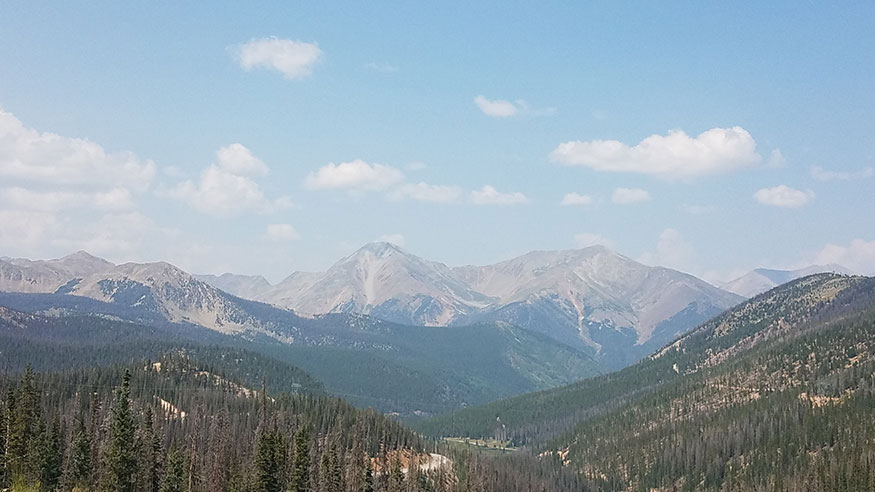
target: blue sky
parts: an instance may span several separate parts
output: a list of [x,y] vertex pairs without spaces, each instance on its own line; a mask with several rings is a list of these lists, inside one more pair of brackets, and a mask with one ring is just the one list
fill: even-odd
[[863,273],[875,273],[875,138],[875,30],[875,5],[775,2],[721,4],[634,2],[491,4],[361,3],[322,5],[169,2],[161,4],[5,2],[0,23],[0,256],[56,257],[82,248],[115,261],[168,260],[195,272],[260,273],[275,281],[295,270],[321,270],[366,242],[387,236],[418,255],[455,265],[489,263],[534,249],[563,249],[601,242],[634,259],[679,268],[715,281],[757,266],[784,267],[834,261]]

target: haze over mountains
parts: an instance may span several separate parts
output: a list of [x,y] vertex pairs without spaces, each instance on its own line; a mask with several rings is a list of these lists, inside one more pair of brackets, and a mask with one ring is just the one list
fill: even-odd
[[760,268],[751,271],[740,277],[719,286],[723,289],[749,298],[769,290],[772,288],[799,278],[818,273],[828,273],[853,274],[853,272],[839,265],[831,264],[827,265],[814,265],[794,270],[783,270]]
[[[666,268],[645,266],[601,246],[562,251],[537,251],[493,265],[450,267],[441,263],[422,259],[391,243],[379,242],[366,245],[321,273],[296,272],[275,286],[264,288],[263,283],[244,276],[199,277],[217,287],[232,289],[233,293],[309,315],[333,312],[365,314],[397,323],[431,326],[456,325],[501,321],[545,334],[562,343],[595,356],[612,369],[632,362],[701,322],[742,300],[739,296],[719,289],[695,277]],[[262,287],[256,290],[250,288],[254,283]]]
[[427,326],[466,326],[479,323],[502,322],[545,335],[555,341],[595,358],[604,369],[616,369],[632,363],[722,311],[763,290],[808,273],[825,270],[848,272],[834,265],[792,271],[756,270],[719,288],[693,276],[667,268],[646,266],[601,246],[561,251],[536,251],[492,265],[451,267],[439,262],[422,259],[387,241],[367,244],[322,272],[295,272],[274,286],[262,277],[229,274],[193,276],[165,262],[115,265],[82,251],[56,260],[0,259],[0,291],[69,294],[159,314],[169,322],[194,324],[228,334],[270,337],[291,342],[304,336],[297,328],[303,318],[332,313],[363,315],[397,324]]

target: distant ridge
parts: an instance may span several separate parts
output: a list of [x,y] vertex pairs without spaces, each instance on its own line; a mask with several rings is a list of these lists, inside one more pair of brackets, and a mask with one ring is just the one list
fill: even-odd
[[720,285],[722,289],[732,292],[744,297],[749,298],[782,284],[816,273],[825,273],[854,274],[850,269],[834,264],[814,265],[794,270],[786,270],[759,268],[751,271],[740,277]]

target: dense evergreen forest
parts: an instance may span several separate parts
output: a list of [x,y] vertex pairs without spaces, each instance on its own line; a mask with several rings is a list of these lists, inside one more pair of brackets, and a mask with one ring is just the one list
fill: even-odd
[[[286,361],[238,347],[174,340],[163,332],[101,318],[49,318],[4,309],[0,348],[5,370],[0,383],[0,485],[16,490],[184,491],[479,491],[825,491],[840,492],[875,490],[875,279],[817,274],[782,286],[722,314],[640,363],[625,370],[559,388],[458,411],[418,424],[419,433],[375,410],[361,410],[328,393],[318,380]],[[493,438],[519,450],[504,451],[447,443],[441,437]],[[76,332],[90,333],[77,342]]]
[[552,456],[583,475],[591,486],[603,490],[679,490],[848,491],[875,490],[875,279],[818,274],[777,288],[719,316],[646,360],[625,370],[565,387],[476,407],[437,418],[420,426],[427,434],[498,438],[543,456]]
[[[326,395],[308,375],[281,362],[239,350],[216,347],[177,347],[158,358],[126,366],[114,365],[36,373],[29,366],[19,373],[0,376],[0,486],[14,490],[191,491],[419,491],[582,490],[583,481],[553,460],[544,461],[527,455],[490,457],[448,447],[425,439],[377,411],[357,409],[339,398]],[[257,377],[272,378],[272,384],[253,384]]]

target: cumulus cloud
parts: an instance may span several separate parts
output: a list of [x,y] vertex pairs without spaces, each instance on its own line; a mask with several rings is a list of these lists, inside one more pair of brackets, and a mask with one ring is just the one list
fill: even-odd
[[399,170],[391,166],[379,164],[370,164],[361,160],[355,160],[350,162],[345,162],[338,164],[330,163],[313,172],[309,173],[304,182],[305,189],[314,190],[346,190],[355,192],[376,191],[383,191],[404,180],[404,174]]
[[585,233],[580,233],[574,235],[574,242],[577,247],[582,248],[597,245],[604,246],[610,248],[614,248],[614,241],[600,234],[596,233],[583,232]]
[[481,95],[479,95],[474,98],[474,102],[483,113],[489,116],[502,118],[514,116],[521,110],[516,103],[506,100],[497,99],[492,101]]
[[795,189],[784,185],[779,185],[771,188],[764,188],[757,191],[754,196],[757,202],[764,205],[788,208],[796,208],[804,206],[814,198],[815,194],[809,190],[804,191]]
[[615,140],[569,141],[559,145],[549,156],[553,161],[568,166],[584,166],[596,171],[637,173],[657,176],[669,179],[685,179],[728,172],[759,163],[763,160],[756,150],[756,142],[746,130],[740,127],[726,128],[713,128],[693,137],[680,130],[674,130],[665,135],[651,135],[636,145],[630,146]]
[[174,198],[186,201],[201,212],[216,216],[228,216],[250,211],[265,213],[291,206],[291,199],[286,196],[275,199],[270,199],[264,195],[259,185],[251,176],[267,174],[268,168],[264,163],[252,155],[247,148],[239,144],[233,144],[216,151],[216,162],[202,171],[197,182],[188,179],[165,193]]
[[390,234],[384,234],[377,238],[377,242],[388,242],[400,247],[404,247],[406,240],[403,234],[397,233]]
[[462,188],[452,185],[434,185],[423,182],[418,183],[406,183],[394,189],[387,195],[390,199],[399,200],[406,198],[424,202],[441,203],[454,203],[458,201],[462,194]]
[[512,192],[506,193],[500,192],[490,185],[484,185],[481,189],[470,192],[470,202],[476,205],[511,205],[527,203],[529,200],[523,193],[517,192]]
[[218,149],[216,156],[217,158],[217,165],[222,169],[236,175],[255,175],[262,176],[268,174],[269,170],[266,164],[258,158],[254,156],[248,148],[239,143],[235,143]]
[[253,39],[248,42],[236,46],[232,51],[236,59],[242,68],[248,71],[255,69],[265,69],[272,70],[282,73],[286,79],[301,79],[311,74],[314,66],[323,54],[317,44],[272,37],[270,38]]
[[593,198],[589,195],[585,195],[579,194],[575,192],[571,192],[564,195],[561,201],[561,205],[565,206],[582,205],[584,206],[592,204],[594,202]]
[[612,202],[619,204],[632,204],[651,200],[650,193],[645,190],[637,188],[628,188],[618,187],[613,192],[611,198]]
[[811,166],[810,173],[812,178],[819,181],[833,181],[837,180],[846,181],[852,180],[867,179],[875,176],[875,170],[871,167],[865,167],[856,171],[835,171],[827,170],[820,166]]
[[860,238],[852,240],[848,245],[827,244],[819,251],[808,264],[825,265],[835,264],[848,268],[852,271],[867,275],[871,275],[875,274],[875,240],[869,241]]
[[653,266],[662,266],[688,272],[695,270],[696,260],[696,252],[694,247],[682,237],[682,235],[675,228],[667,228],[662,231],[657,242],[655,251],[645,253],[638,258],[639,262]]
[[131,152],[107,152],[103,147],[86,139],[72,138],[27,128],[13,114],[0,110],[0,181],[5,185],[38,186],[55,189],[104,190],[122,187],[138,192],[143,192],[149,187],[156,173],[156,167],[153,162],[140,159]]
[[293,226],[289,224],[282,223],[280,224],[271,224],[267,226],[265,235],[268,239],[276,241],[285,241],[296,240],[300,238],[299,234]]

